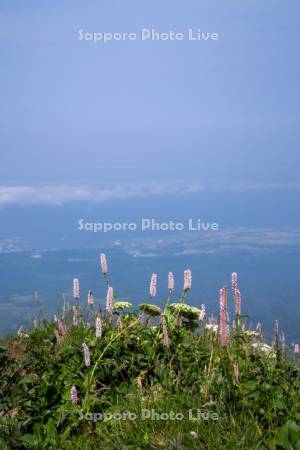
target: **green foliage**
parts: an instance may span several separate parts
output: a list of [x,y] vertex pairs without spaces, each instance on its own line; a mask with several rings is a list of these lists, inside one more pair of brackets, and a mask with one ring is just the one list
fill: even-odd
[[[170,343],[169,347],[164,347],[162,326],[158,318],[155,323],[142,324],[137,318],[137,312],[124,314],[111,322],[103,317],[102,338],[95,338],[95,327],[89,327],[82,317],[77,326],[72,326],[70,316],[63,320],[68,328],[61,343],[57,343],[54,333],[58,324],[45,321],[40,327],[30,332],[28,337],[16,337],[2,340],[0,347],[0,448],[33,449],[142,449],[271,449],[300,449],[300,368],[298,363],[277,349],[270,358],[270,351],[263,351],[257,334],[239,330],[231,335],[227,348],[220,347],[217,334],[205,329],[205,323],[192,321],[200,310],[190,312],[186,304],[183,316],[190,320],[176,327],[176,309],[170,304],[164,312]],[[159,414],[172,412],[184,414],[181,420],[143,420],[143,410],[153,410]],[[88,345],[91,356],[91,366],[85,367],[82,346],[83,341]],[[70,389],[74,384],[78,392],[78,405],[71,404]],[[129,412],[135,415],[135,420],[114,418],[114,414]],[[113,419],[89,420],[92,414],[112,414]],[[194,415],[199,411],[207,415],[195,420],[190,419],[190,409]],[[212,420],[212,414],[216,414],[218,419]]]

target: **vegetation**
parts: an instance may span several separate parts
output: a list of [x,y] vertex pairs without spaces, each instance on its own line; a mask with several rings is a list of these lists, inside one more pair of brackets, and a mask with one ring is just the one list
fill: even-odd
[[[297,352],[288,351],[275,326],[275,339],[272,346],[265,345],[261,332],[246,329],[238,308],[233,328],[229,329],[228,317],[225,329],[220,322],[226,313],[227,291],[221,290],[220,317],[218,322],[206,317],[204,306],[200,309],[186,305],[185,300],[192,281],[186,277],[182,295],[178,302],[170,304],[166,298],[164,311],[148,302],[141,305],[142,314],[137,311],[129,312],[130,304],[117,301],[108,285],[107,312],[103,314],[96,305],[90,291],[87,306],[79,305],[79,281],[75,281],[74,308],[65,307],[61,314],[52,321],[41,320],[27,333],[21,328],[16,336],[2,339],[0,349],[0,391],[0,449],[7,449],[183,449],[300,449],[300,369]],[[156,277],[150,285],[151,298],[155,296]]]

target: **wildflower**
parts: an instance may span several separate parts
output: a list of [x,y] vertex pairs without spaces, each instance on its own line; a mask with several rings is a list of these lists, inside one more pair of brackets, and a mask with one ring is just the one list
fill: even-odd
[[190,434],[193,438],[197,439],[198,437],[198,436],[197,432],[193,431],[191,431]]
[[192,283],[192,274],[190,269],[188,269],[184,271],[184,282],[183,291],[186,292],[191,289]]
[[280,341],[282,351],[286,350],[285,349],[285,335],[283,331],[279,337],[279,343]]
[[152,316],[160,316],[162,313],[161,309],[157,306],[152,304],[144,303],[145,304],[140,304],[139,306],[142,311],[147,313],[148,314]]
[[90,366],[90,352],[88,347],[87,344],[83,343],[82,345],[84,353],[84,358],[85,366],[88,367]]
[[256,328],[256,330],[260,335],[262,331],[262,327],[260,322],[258,322]]
[[17,334],[20,338],[21,337],[24,335],[24,330],[23,326],[20,326],[18,330],[17,329]]
[[209,324],[211,323],[205,325],[205,329],[214,333],[217,333],[219,328],[220,327],[216,324]]
[[165,347],[169,347],[169,339],[168,332],[166,324],[166,321],[164,316],[162,316],[162,321],[163,337],[163,344]]
[[220,291],[220,330],[219,328],[221,346],[223,347],[227,345],[227,288],[225,285]]
[[63,324],[61,320],[59,319],[58,318],[57,325],[58,323],[58,328],[60,332],[62,335],[66,335],[67,331],[67,326]]
[[153,273],[151,277],[150,286],[149,292],[151,297],[155,297],[156,296],[157,288],[157,274]]
[[276,355],[272,347],[264,343],[260,342],[256,342],[252,344],[252,347],[256,350],[266,354],[266,356],[273,357],[271,358],[276,358]]
[[247,336],[251,338],[259,337],[260,333],[256,332],[258,331],[248,330],[243,330],[243,333]]
[[108,271],[106,255],[103,253],[101,253],[100,257],[101,265],[101,269],[103,274],[106,275]]
[[241,313],[241,295],[239,289],[236,289],[235,292],[235,314],[239,316]]
[[275,320],[274,327],[274,333],[276,337],[277,338],[279,334],[279,327],[278,320]]
[[73,297],[76,301],[77,300],[80,298],[80,286],[79,279],[75,278],[73,280]]
[[94,301],[93,294],[92,295],[92,290],[89,290],[88,293],[87,301],[88,305],[93,305]]
[[238,276],[236,272],[233,272],[231,275],[231,282],[233,297],[235,294],[235,292],[238,286],[237,284]]
[[102,334],[102,322],[100,317],[97,317],[95,320],[96,336],[97,338],[101,338]]
[[115,302],[113,306],[113,310],[116,311],[121,310],[128,309],[132,307],[132,304],[128,302],[122,301],[118,302]]
[[109,286],[107,291],[106,302],[106,310],[110,313],[108,314],[112,315],[113,305],[113,288]]
[[201,311],[199,315],[199,321],[203,321],[205,317],[206,313],[206,309],[204,304],[202,304],[201,307]]
[[294,352],[295,354],[300,353],[299,345],[297,344],[295,344],[294,347]]
[[73,319],[73,325],[76,326],[77,326],[79,322],[78,320],[78,316],[77,309],[74,305],[72,309]]
[[25,333],[24,328],[23,326],[20,326],[17,332],[18,337],[29,337],[28,334]]
[[76,386],[73,385],[71,388],[70,393],[71,400],[73,405],[77,405],[78,401],[78,395],[77,391]]
[[200,308],[195,307],[182,303],[173,303],[169,305],[169,308],[173,311],[178,315],[185,317],[190,320],[194,319],[198,319],[201,312]]
[[168,275],[168,289],[170,293],[174,291],[174,277],[172,272],[169,272]]

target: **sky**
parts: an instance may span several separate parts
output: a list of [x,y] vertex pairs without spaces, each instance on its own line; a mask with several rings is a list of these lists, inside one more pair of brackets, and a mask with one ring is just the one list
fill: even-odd
[[[173,0],[45,1],[0,0],[0,47],[1,57],[0,80],[1,97],[0,110],[0,207],[18,203],[60,204],[74,200],[101,202],[116,198],[209,190],[218,191],[276,189],[299,189],[299,88],[300,68],[299,59],[300,7],[298,2],[240,0],[216,1]],[[106,33],[126,32],[139,33],[143,28],[186,33],[190,29],[218,33],[218,41],[140,41],[93,42],[79,39],[79,31]]]

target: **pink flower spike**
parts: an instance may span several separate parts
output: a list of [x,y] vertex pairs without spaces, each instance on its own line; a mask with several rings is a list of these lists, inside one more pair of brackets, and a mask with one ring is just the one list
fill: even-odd
[[106,302],[106,309],[110,315],[112,314],[113,304],[113,288],[109,286],[107,291]]
[[190,269],[188,269],[184,271],[184,282],[183,291],[186,292],[191,289],[192,285],[192,274]]
[[78,401],[78,395],[76,387],[74,385],[71,387],[70,394],[71,400],[73,405],[77,405]]
[[82,345],[84,353],[84,358],[85,366],[88,367],[90,366],[90,352],[88,347],[84,342]]
[[233,296],[235,292],[235,290],[236,290],[238,286],[237,281],[238,283],[238,276],[236,272],[233,272],[231,275],[231,281]]
[[225,285],[220,291],[220,327],[219,325],[220,338],[221,346],[223,347],[227,345],[227,288]]
[[283,351],[285,349],[285,345],[286,339],[285,341],[285,336],[284,332],[282,332],[280,338],[279,337],[282,348]]
[[102,322],[100,317],[97,317],[95,321],[96,335],[97,338],[101,338],[102,336]]
[[168,289],[170,293],[174,291],[174,277],[172,272],[169,272],[168,275]]
[[278,320],[275,320],[274,327],[274,333],[277,338],[279,334],[279,325]]
[[60,332],[62,335],[66,335],[67,333],[67,326],[63,324],[61,320],[59,318],[58,320],[58,328]]
[[235,314],[237,315],[241,315],[241,295],[239,289],[235,289],[235,296],[234,294],[235,302]]
[[76,301],[77,300],[80,298],[80,285],[79,280],[78,278],[74,278],[73,281],[73,297]]
[[76,306],[73,306],[72,310],[72,314],[73,318],[72,317],[73,323],[74,324],[72,325],[77,326],[79,322],[78,317],[77,309]]
[[88,305],[93,305],[94,301],[93,294],[92,295],[92,290],[89,290],[88,293],[87,301]]
[[153,273],[151,277],[150,286],[149,292],[151,297],[155,297],[157,292],[157,274]]
[[102,272],[105,276],[107,274],[108,270],[106,255],[103,253],[102,252],[100,256],[101,268]]

